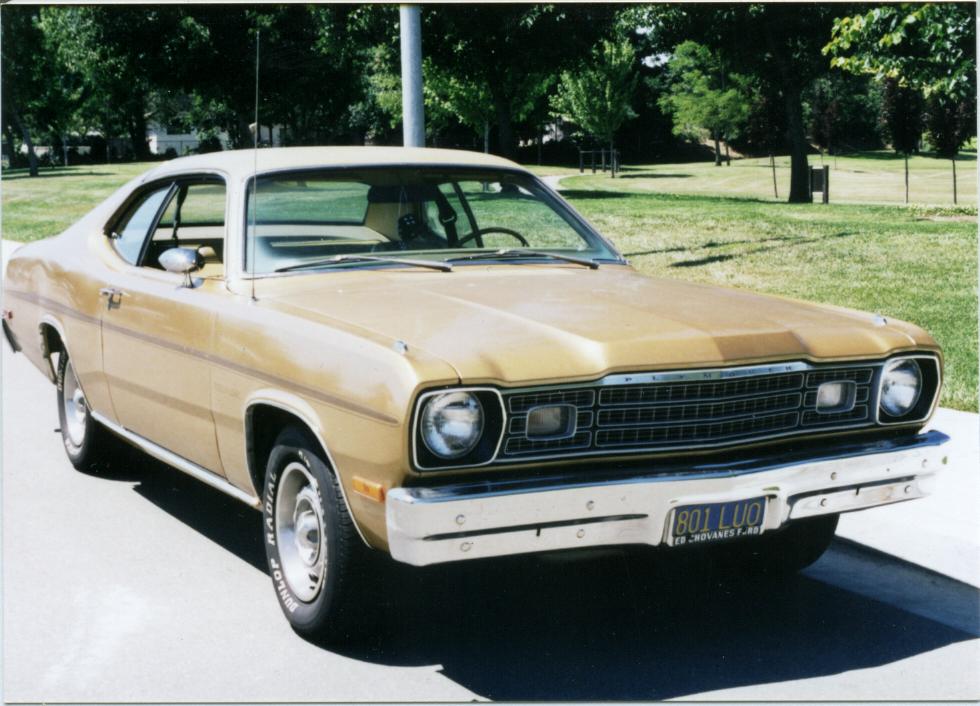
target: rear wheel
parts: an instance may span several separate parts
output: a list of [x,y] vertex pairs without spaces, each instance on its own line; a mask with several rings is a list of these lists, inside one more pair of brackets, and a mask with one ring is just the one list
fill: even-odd
[[57,370],[57,394],[60,429],[63,442],[69,460],[77,470],[88,470],[106,460],[115,444],[115,440],[107,430],[92,418],[91,411],[67,352],[61,352],[59,356]]
[[280,606],[294,630],[305,636],[334,641],[351,638],[367,550],[358,535],[345,505],[338,480],[327,464],[317,442],[301,429],[290,427],[279,434],[268,460],[263,495],[264,538],[270,574]]

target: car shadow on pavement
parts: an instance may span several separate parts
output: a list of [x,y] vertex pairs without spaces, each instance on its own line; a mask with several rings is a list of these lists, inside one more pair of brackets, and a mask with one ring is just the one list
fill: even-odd
[[241,502],[135,450],[123,450],[120,460],[94,474],[107,479],[137,481],[134,489],[139,495],[260,571],[268,574],[265,552],[262,542],[261,514]]
[[[979,631],[957,629],[802,575],[784,579],[749,577],[719,570],[709,554],[632,548],[588,553],[566,553],[463,562],[419,569],[379,559],[375,584],[364,598],[363,613],[374,618],[342,644],[320,644],[320,648],[354,659],[387,666],[441,666],[441,674],[482,697],[500,700],[661,700],[723,689],[832,675],[879,666],[977,637]],[[260,571],[266,572],[260,515],[239,502],[147,458],[135,492]],[[833,547],[822,562],[835,560]]]
[[353,658],[393,665],[442,664],[442,674],[479,695],[496,700],[660,700],[730,688],[830,675],[887,664],[976,636],[803,576],[766,580],[716,572],[701,556],[668,555],[660,550],[622,550],[599,558],[573,560],[560,555],[447,565],[421,571],[392,566],[399,598],[389,609],[390,621],[382,633],[338,652]]

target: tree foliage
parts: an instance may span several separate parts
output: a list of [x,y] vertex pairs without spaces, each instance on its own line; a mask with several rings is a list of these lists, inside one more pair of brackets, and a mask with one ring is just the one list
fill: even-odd
[[[889,5],[857,16],[850,6],[745,3],[612,6],[598,4],[430,5],[423,9],[424,86],[429,144],[472,145],[487,137],[492,150],[513,157],[519,144],[542,143],[543,126],[553,121],[555,108],[600,140],[616,139],[635,154],[666,156],[684,148],[674,135],[714,134],[767,153],[789,147],[792,157],[791,201],[806,199],[806,160],[811,138],[821,145],[840,144],[843,135],[872,140],[881,91],[869,77],[833,74],[823,47],[843,69],[892,78],[929,94],[930,139],[946,153],[968,121],[960,115],[975,95],[972,13],[967,5]],[[152,123],[197,133],[211,150],[224,140],[236,147],[250,147],[254,135],[256,46],[259,50],[259,123],[280,126],[285,144],[399,143],[401,113],[398,8],[382,4],[207,5],[182,3],[138,6],[110,5],[3,6],[2,20],[3,85],[2,126],[7,147],[19,161],[23,146],[38,143],[59,154],[64,139],[110,142],[117,156],[148,158],[147,126]],[[554,127],[555,141],[571,131]]]
[[636,60],[632,47],[627,40],[614,41],[604,39],[592,52],[591,61],[580,66],[574,71],[562,72],[557,94],[552,101],[553,108],[568,117],[588,132],[613,147],[616,133],[625,121],[635,115],[632,106],[638,78],[635,68]]
[[677,46],[668,64],[668,90],[661,100],[661,106],[673,117],[675,134],[693,139],[701,139],[706,134],[715,141],[715,164],[721,164],[719,141],[723,137],[727,140],[737,137],[744,125],[749,112],[749,105],[745,79],[737,75],[727,75],[718,56],[706,47],[691,41],[686,41]]
[[976,102],[971,100],[954,100],[935,92],[926,100],[925,115],[925,130],[930,144],[938,156],[952,159],[958,154],[963,144],[974,135],[976,128]]
[[908,86],[903,86],[897,79],[885,79],[882,106],[882,121],[892,148],[898,153],[908,155],[918,151],[923,129],[923,102],[921,94],[916,90]]
[[922,90],[927,97],[935,93],[959,99],[976,99],[976,46],[975,3],[905,3],[876,7],[864,13],[839,18],[834,22],[831,38],[823,53],[830,55],[832,65],[856,74],[870,74],[880,80],[893,79],[903,86],[912,86]]
[[726,4],[670,4],[649,6],[639,11],[644,26],[650,27],[649,38],[651,51],[670,53],[684,41],[693,40],[716,52],[730,70],[759,81],[759,85],[773,92],[769,99],[782,103],[785,113],[785,127],[791,158],[790,202],[809,201],[808,147],[803,111],[803,91],[814,79],[828,72],[828,62],[822,53],[838,10],[833,5],[782,3],[730,3]]
[[[577,62],[612,22],[615,15],[614,7],[600,5],[458,5],[446,4],[423,12],[423,51],[430,59],[432,68],[451,75],[463,86],[475,87],[489,96],[497,131],[498,150],[506,156],[514,156],[517,149],[515,124],[532,113],[539,104],[547,100],[547,92],[556,73]],[[446,98],[448,106],[454,102]],[[436,38],[427,42],[425,37]]]
[[852,75],[835,71],[813,81],[803,95],[809,135],[812,141],[821,148],[836,153],[845,150],[881,147],[881,136],[879,117],[881,110],[882,90],[880,85],[869,77]]

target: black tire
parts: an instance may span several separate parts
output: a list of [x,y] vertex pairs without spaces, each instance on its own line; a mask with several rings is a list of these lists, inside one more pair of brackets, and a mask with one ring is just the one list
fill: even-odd
[[731,570],[768,575],[792,575],[815,563],[827,550],[834,538],[839,518],[838,513],[792,521],[777,531],[764,534],[760,537],[737,542],[728,547],[718,547],[724,564]]
[[[87,401],[81,392],[68,354],[63,351],[59,354],[56,378],[57,396],[60,430],[64,447],[69,460],[75,469],[82,471],[88,471],[99,468],[107,461],[118,446],[117,439],[92,417]],[[66,403],[66,383],[70,397],[69,401],[75,413],[70,418]]]
[[[278,436],[268,459],[262,495],[263,505],[263,530],[269,571],[277,598],[285,616],[294,630],[305,637],[324,642],[349,642],[357,633],[357,606],[361,603],[368,550],[359,536],[345,504],[339,482],[329,466],[318,443],[303,429],[288,426]],[[319,503],[318,558],[322,556],[323,570],[318,581],[311,581],[319,568],[298,563],[301,531],[288,533],[289,522],[280,522],[279,509],[288,510],[288,495],[304,496],[294,504],[293,519],[298,508],[318,510],[309,503],[315,497]],[[302,489],[294,494],[295,477],[302,481],[313,481],[313,492]],[[296,566],[307,569],[306,579],[290,582],[290,576],[296,577]],[[317,583],[314,596],[310,594]]]

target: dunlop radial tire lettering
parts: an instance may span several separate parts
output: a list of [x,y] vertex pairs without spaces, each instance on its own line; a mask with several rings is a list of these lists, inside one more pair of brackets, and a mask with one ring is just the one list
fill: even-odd
[[[317,442],[304,429],[288,426],[278,436],[268,459],[262,495],[263,513],[263,535],[270,575],[277,598],[285,616],[296,632],[311,639],[328,643],[349,641],[367,626],[357,620],[364,597],[362,590],[368,562],[368,551],[358,536],[343,499],[337,478],[329,467]],[[317,581],[307,578],[313,575],[321,576]],[[290,505],[289,495],[298,499]],[[312,537],[317,522],[316,541]],[[296,566],[307,571],[296,572]],[[313,506],[315,497],[320,507]]]

